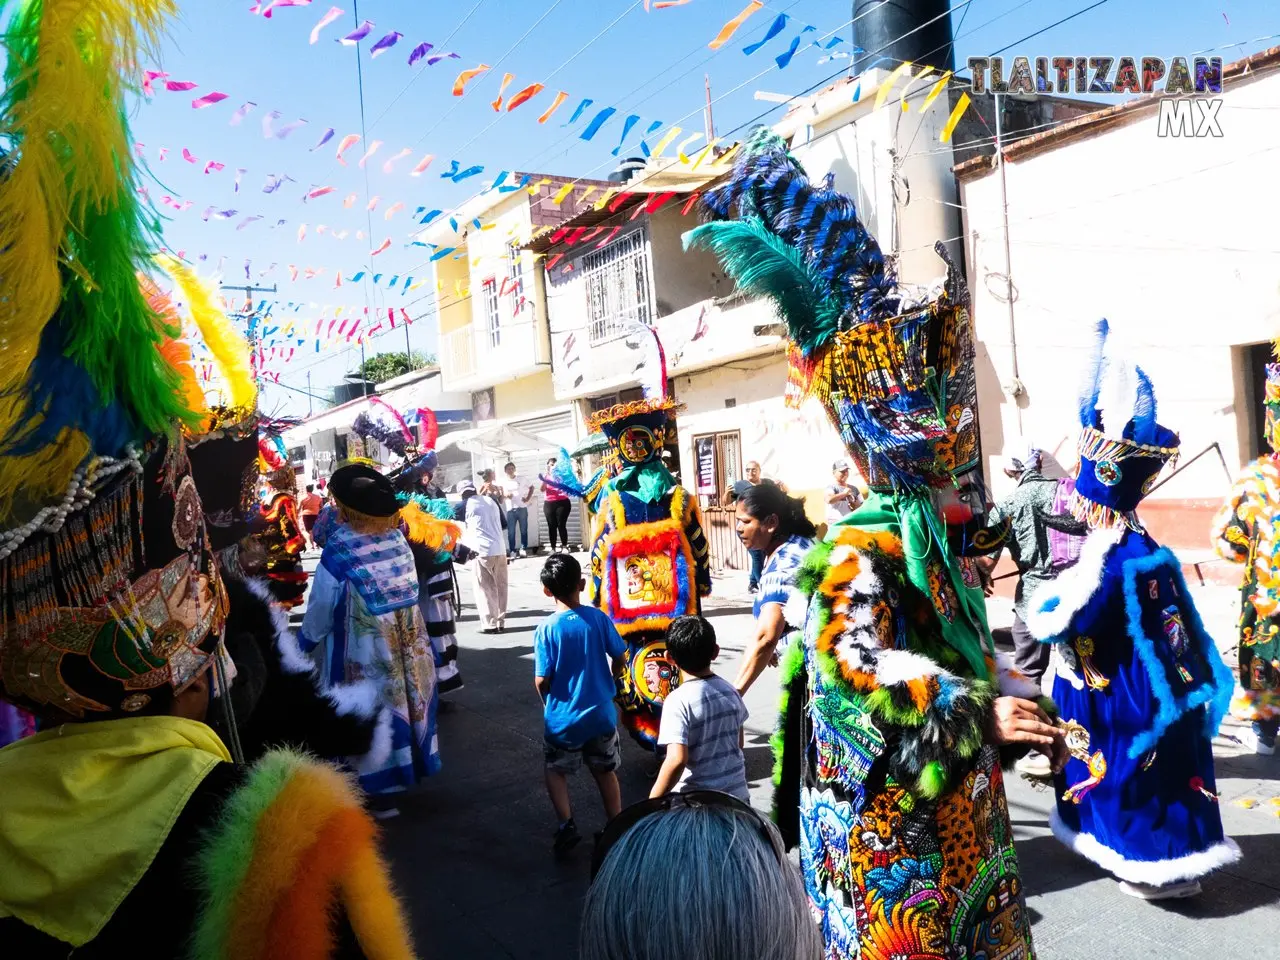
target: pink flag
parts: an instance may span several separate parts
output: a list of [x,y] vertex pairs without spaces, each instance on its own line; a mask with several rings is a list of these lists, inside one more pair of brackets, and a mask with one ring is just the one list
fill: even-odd
[[390,207],[389,207],[385,213],[384,218],[388,220],[397,212],[405,207],[404,202],[397,201]]
[[161,71],[145,70],[142,88],[144,95],[148,97],[154,96],[153,80],[162,79],[169,77],[167,73]]
[[217,103],[228,98],[227,94],[215,91],[195,99],[192,102],[192,109],[201,109]]
[[311,190],[307,195],[307,199],[314,199],[325,195],[334,192],[335,188],[332,186],[324,186]]
[[427,153],[411,171],[411,176],[419,176],[427,169],[435,157]]
[[159,161],[163,162],[167,156],[168,150],[167,146],[158,148],[158,153]]
[[305,238],[307,230],[307,224],[303,223],[299,228],[297,236],[298,242],[303,242]]
[[203,173],[207,175],[213,172],[218,172],[224,169],[225,165],[223,163],[215,161],[209,161],[204,168]]
[[356,238],[361,240],[365,239],[365,232],[362,230],[357,230],[356,234]]
[[248,101],[236,110],[231,119],[229,125],[239,125],[240,123],[250,111],[256,107],[256,102]]
[[371,251],[371,255],[375,256],[390,248],[392,241],[388,236],[378,248]]
[[354,45],[369,34],[374,25],[372,21],[364,20],[358,28],[346,36],[337,41],[344,45]]
[[380,200],[380,195],[376,195],[371,198],[366,208],[369,212],[375,210]]
[[374,139],[364,155],[358,163],[359,168],[364,168],[368,160],[375,154],[384,141]]
[[404,35],[396,30],[387,34],[375,43],[370,49],[370,59],[374,58],[394,46]]
[[404,148],[384,163],[383,168],[384,173],[392,173],[395,163],[407,156],[411,153],[410,148]]
[[322,235],[328,230],[327,225],[323,224],[317,225],[316,231],[317,235]]
[[360,135],[350,134],[345,136],[339,145],[336,154],[336,158],[340,164],[346,165],[343,155],[348,149],[356,144],[361,139]]
[[351,192],[345,199],[343,203],[344,208],[351,208],[357,198],[357,194]]
[[296,281],[298,277],[298,270],[297,266],[293,264],[289,264],[288,268],[290,272],[291,278],[292,281]]
[[135,154],[140,160],[144,155],[145,144],[141,142],[135,142],[134,146]]
[[310,36],[310,43],[313,45],[318,42],[320,32],[327,26],[343,14],[342,10],[336,6],[330,8],[317,23],[312,30]]
[[262,17],[271,18],[273,9],[281,7],[290,7],[305,6],[310,4],[313,0],[270,0],[262,11]]
[[194,82],[186,81],[180,81],[166,80],[165,85],[167,91],[174,92],[184,92],[195,88],[198,84]]
[[183,147],[181,152],[182,152],[183,159],[190,163],[194,164],[198,163],[198,158],[190,152],[188,148]]

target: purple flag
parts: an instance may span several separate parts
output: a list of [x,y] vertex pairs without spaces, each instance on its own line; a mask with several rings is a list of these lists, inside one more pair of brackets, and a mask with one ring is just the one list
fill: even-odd
[[434,46],[430,43],[424,42],[417,45],[412,51],[408,60],[408,65],[412,66],[416,62],[424,57]]
[[460,55],[454,52],[449,52],[449,53],[437,55],[428,58],[427,63],[428,67],[432,66],[444,59],[460,59]]
[[357,29],[346,36],[336,41],[344,45],[354,45],[368,35],[371,31],[374,25],[372,21],[364,20]]
[[299,119],[279,128],[275,133],[276,139],[285,139],[291,133],[309,122],[304,119]]
[[256,102],[248,101],[236,110],[230,121],[230,125],[238,125],[252,109],[256,108]]
[[380,38],[370,49],[370,55],[371,59],[378,56],[382,53],[394,46],[403,35],[401,32],[393,31]]
[[325,144],[333,137],[335,132],[334,128],[328,128],[316,145],[310,150],[313,152]]

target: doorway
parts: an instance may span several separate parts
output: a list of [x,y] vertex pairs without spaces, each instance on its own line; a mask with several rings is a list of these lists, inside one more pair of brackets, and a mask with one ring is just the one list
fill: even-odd
[[692,469],[695,488],[703,515],[713,576],[724,576],[730,572],[749,570],[750,557],[738,538],[734,518],[736,510],[730,496],[734,483],[743,479],[742,445],[740,432],[736,430],[693,436],[694,463]]

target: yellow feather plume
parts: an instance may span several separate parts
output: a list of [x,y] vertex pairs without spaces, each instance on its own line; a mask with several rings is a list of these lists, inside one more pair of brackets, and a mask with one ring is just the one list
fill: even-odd
[[228,405],[236,410],[252,410],[257,403],[257,389],[251,365],[251,351],[247,340],[234,328],[224,312],[218,308],[211,288],[201,281],[187,265],[169,255],[158,255],[156,261],[174,280],[181,291],[193,319],[213,357],[219,372],[228,385]]
[[400,518],[405,523],[407,539],[436,551],[452,551],[461,537],[461,527],[455,522],[439,519],[427,513],[415,502],[410,500],[401,507]]
[[[203,393],[192,365],[192,352],[188,343],[179,339],[168,339],[157,347],[161,356],[180,377],[182,390],[187,408],[203,417],[208,413]],[[181,329],[181,320],[171,299],[160,290],[150,278],[144,275],[139,275],[140,286],[151,310],[171,329]]]
[[84,209],[106,208],[121,189],[133,189],[133,157],[116,106],[124,102],[122,71],[144,61],[143,50],[155,47],[164,19],[177,10],[172,0],[43,0],[38,16],[28,15],[37,3],[28,0],[6,38],[12,62],[18,49],[38,50],[38,56],[16,65],[0,121],[0,136],[17,145],[18,158],[0,187],[0,222],[5,225],[5,244],[0,253],[0,271],[4,295],[0,315],[0,341],[6,344],[6,362],[0,370],[0,391],[7,394],[21,386],[36,352],[41,332],[61,300],[60,261],[92,287],[93,281],[69,255],[69,231]]

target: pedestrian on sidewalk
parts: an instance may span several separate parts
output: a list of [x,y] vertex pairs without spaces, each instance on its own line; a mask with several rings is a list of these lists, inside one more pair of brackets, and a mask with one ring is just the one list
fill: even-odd
[[840,459],[833,462],[832,473],[833,481],[824,491],[826,504],[825,519],[828,524],[837,523],[863,503],[863,495],[857,487],[849,484],[850,466],[847,460]]
[[491,634],[504,630],[508,598],[508,560],[504,547],[500,507],[490,496],[478,493],[473,483],[466,481],[462,488],[462,516],[466,529],[461,542],[477,555],[470,563],[482,633]]
[[557,552],[557,542],[567,553],[569,549],[567,523],[571,507],[569,495],[553,483],[549,483],[545,477],[552,476],[558,461],[556,457],[552,457],[547,460],[546,473],[541,479],[541,487],[544,499],[544,516],[547,524],[551,553]]
[[669,792],[716,790],[749,802],[743,747],[744,739],[743,725],[749,713],[735,687],[712,671],[711,664],[720,654],[713,625],[701,616],[683,616],[670,623],[666,637],[668,655],[681,671],[682,681],[665,699],[657,743],[667,751],[650,795],[657,798]]
[[305,495],[300,499],[298,512],[307,542],[308,549],[314,550],[317,546],[313,537],[313,531],[324,500],[316,493],[314,484],[308,484],[305,488]]
[[743,658],[735,684],[740,695],[744,695],[766,667],[778,663],[778,646],[786,631],[784,608],[796,592],[794,581],[804,557],[812,546],[817,530],[806,514],[803,500],[789,496],[777,485],[762,483],[750,488],[739,501],[735,520],[739,538],[748,549],[759,550],[766,558],[753,608],[757,629],[755,640]]
[[[534,484],[518,474],[514,463],[509,461],[504,465],[504,476],[498,483],[503,495],[507,518],[508,558],[526,557],[528,548],[528,509],[534,495]],[[517,554],[516,539],[517,525],[520,533],[520,547]]]
[[[748,491],[759,484],[773,482],[763,480],[760,464],[755,461],[749,461],[744,466],[745,478],[737,481],[725,492],[724,503],[728,505],[738,503]],[[764,550],[747,547],[750,560],[748,591],[753,594],[758,590],[765,557]]]
[[534,636],[535,686],[544,704],[544,741],[545,783],[559,823],[554,838],[554,852],[561,856],[581,840],[574,821],[566,776],[576,773],[584,762],[597,783],[607,820],[621,811],[620,787],[615,773],[621,762],[614,697],[616,693],[615,677],[625,669],[626,644],[609,618],[597,609],[579,602],[585,584],[579,562],[569,554],[557,554],[546,559],[540,577],[544,594],[555,601],[555,613],[540,624]]

